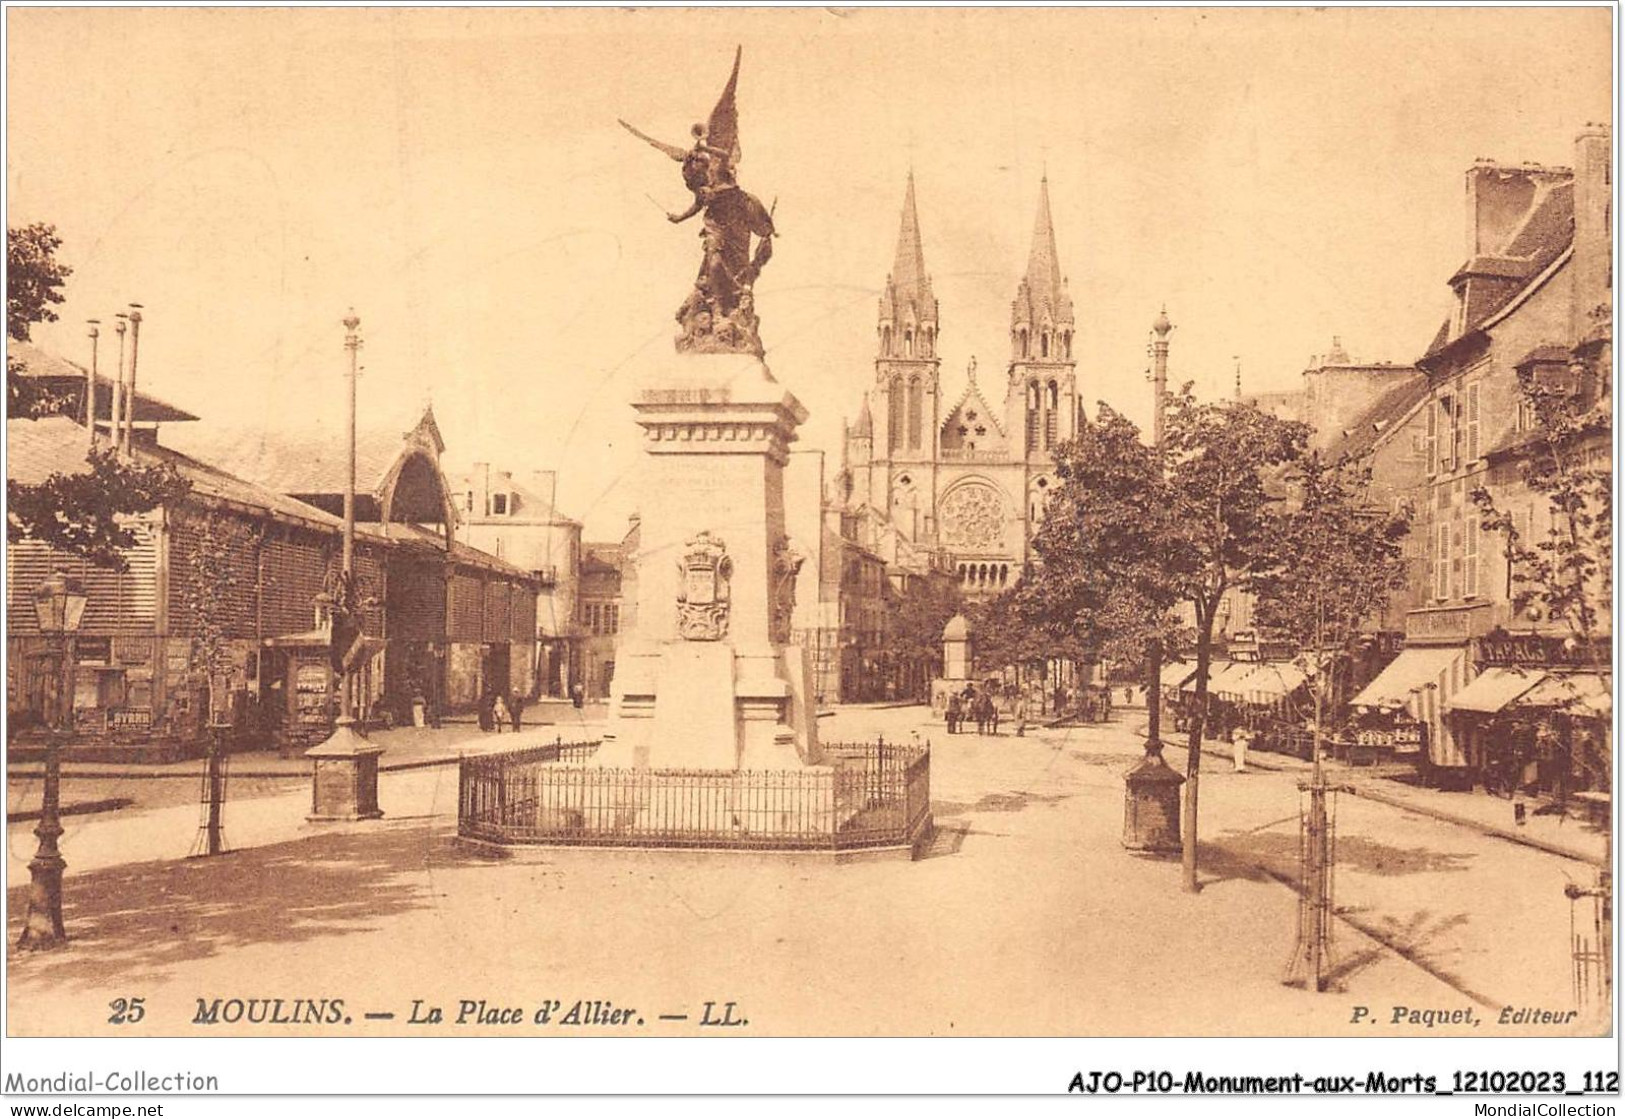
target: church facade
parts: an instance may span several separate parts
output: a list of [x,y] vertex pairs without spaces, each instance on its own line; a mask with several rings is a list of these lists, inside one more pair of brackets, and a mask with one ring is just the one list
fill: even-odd
[[1041,519],[1048,490],[1055,485],[1053,448],[1075,436],[1082,417],[1076,383],[1073,306],[1058,259],[1046,177],[1041,186],[1028,264],[1012,300],[1007,363],[1001,375],[982,376],[972,358],[965,387],[955,400],[943,398],[939,352],[940,310],[926,269],[912,173],[908,180],[894,264],[879,301],[874,379],[846,436],[841,495],[848,509],[867,521],[877,550],[902,567],[949,563],[967,597],[991,596],[1016,582],[1030,559],[1030,540]]

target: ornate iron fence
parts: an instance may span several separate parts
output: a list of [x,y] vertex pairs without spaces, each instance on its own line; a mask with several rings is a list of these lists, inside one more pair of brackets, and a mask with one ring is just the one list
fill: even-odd
[[929,745],[899,745],[881,742],[824,744],[827,765],[800,770],[742,771],[619,768],[587,764],[599,743],[563,744],[463,759],[460,764],[459,835],[499,843],[741,849],[836,850],[918,845],[930,832]]

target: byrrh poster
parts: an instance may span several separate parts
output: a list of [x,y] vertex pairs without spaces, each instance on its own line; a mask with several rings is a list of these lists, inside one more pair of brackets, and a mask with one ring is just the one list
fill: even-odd
[[160,1096],[184,1109],[219,1093],[788,1092],[1594,1096],[1619,1090],[1613,1031],[1613,10],[1607,7],[1150,8],[9,8],[6,14],[7,403],[5,1068],[8,1097]]

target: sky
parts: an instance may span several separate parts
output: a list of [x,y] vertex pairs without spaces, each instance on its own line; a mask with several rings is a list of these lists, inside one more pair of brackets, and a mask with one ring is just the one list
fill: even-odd
[[[352,306],[362,321],[361,424],[404,430],[432,403],[452,468],[478,460],[518,472],[557,469],[560,511],[586,521],[588,538],[616,538],[640,499],[626,478],[639,446],[629,400],[672,362],[673,316],[699,265],[698,222],[673,227],[660,212],[687,206],[677,166],[617,127],[618,116],[673,144],[710,111],[740,45],[741,185],[774,206],[780,238],[755,291],[769,367],[811,411],[801,442],[838,458],[841,426],[873,379],[877,298],[893,257],[906,176],[914,170],[926,261],[940,304],[943,395],[952,404],[975,354],[982,385],[1002,385],[1010,301],[1027,258],[1040,178],[1048,174],[1060,258],[1075,304],[1080,392],[1149,423],[1148,327],[1163,305],[1174,323],[1169,374],[1210,396],[1230,392],[1238,360],[1246,392],[1290,389],[1335,334],[1356,360],[1408,362],[1421,353],[1451,304],[1446,280],[1465,257],[1464,173],[1475,159],[1570,165],[1574,135],[1589,121],[1611,122],[1611,12],[1605,8],[896,10],[8,9],[7,223],[53,222],[72,272],[59,322],[36,327],[34,342],[86,365],[86,322],[143,303],[140,386],[223,429],[338,431],[346,363],[341,320]],[[179,423],[163,438],[185,447]]]

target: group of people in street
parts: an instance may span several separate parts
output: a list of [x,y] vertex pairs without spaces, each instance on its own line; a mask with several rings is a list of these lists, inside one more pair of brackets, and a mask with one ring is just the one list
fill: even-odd
[[482,731],[501,733],[506,727],[517,733],[521,728],[525,698],[518,693],[493,691],[483,695],[477,709],[478,725]]
[[947,730],[949,734],[965,733],[969,723],[974,723],[978,735],[998,735],[1001,719],[1007,712],[1018,736],[1024,736],[1027,722],[1029,706],[1025,693],[1013,688],[1008,696],[997,680],[990,680],[982,684],[968,683],[962,691],[950,693],[946,713]]

